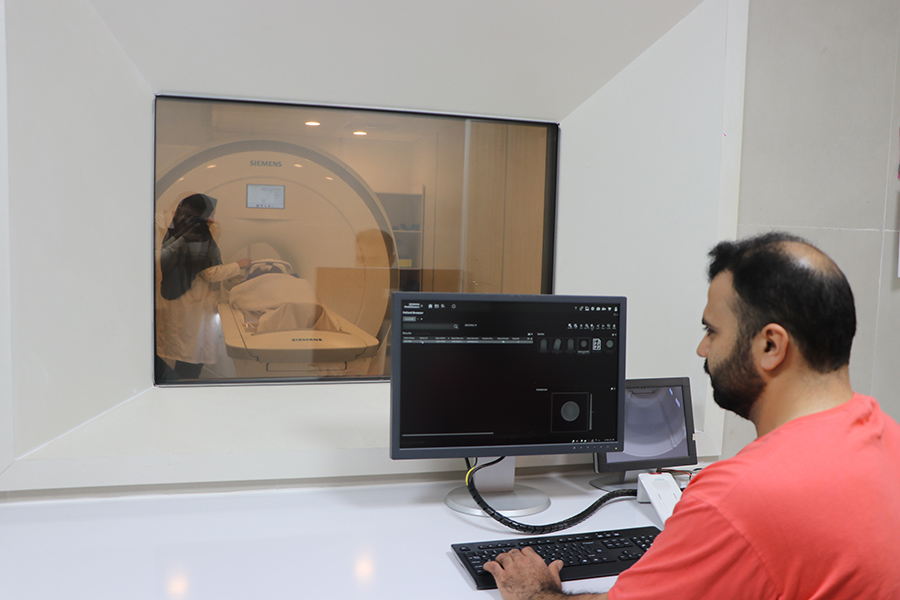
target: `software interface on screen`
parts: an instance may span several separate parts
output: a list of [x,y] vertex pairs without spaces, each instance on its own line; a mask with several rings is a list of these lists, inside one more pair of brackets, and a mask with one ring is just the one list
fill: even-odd
[[672,378],[627,380],[625,394],[625,433],[623,451],[602,453],[595,456],[595,470],[599,472],[621,472],[673,466],[683,466],[697,464],[697,458],[693,432],[690,381],[687,377]]
[[247,208],[276,209],[285,209],[285,186],[280,185],[247,184]]
[[624,380],[624,298],[400,294],[395,295],[395,334],[392,403],[392,454],[393,458],[466,457],[597,451],[588,449],[621,449],[622,420],[619,411]]

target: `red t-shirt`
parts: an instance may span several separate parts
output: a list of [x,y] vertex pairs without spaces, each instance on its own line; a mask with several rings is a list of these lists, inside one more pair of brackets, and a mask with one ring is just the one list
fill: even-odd
[[829,410],[796,419],[755,440],[733,458],[709,465],[690,483],[664,529],[645,556],[621,575],[610,591],[610,600],[638,600],[683,598],[725,600],[798,599],[900,599],[900,425],[882,412],[874,399],[857,393],[849,402]]

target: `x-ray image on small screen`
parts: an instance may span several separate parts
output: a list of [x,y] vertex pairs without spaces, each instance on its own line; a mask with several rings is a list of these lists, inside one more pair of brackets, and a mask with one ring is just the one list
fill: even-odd
[[285,209],[285,186],[281,185],[247,184],[247,208],[274,209]]
[[597,473],[618,473],[624,481],[626,472],[657,469],[664,467],[693,465],[697,463],[691,403],[690,380],[686,377],[670,378],[627,380],[625,394],[623,451],[595,454],[594,466]]

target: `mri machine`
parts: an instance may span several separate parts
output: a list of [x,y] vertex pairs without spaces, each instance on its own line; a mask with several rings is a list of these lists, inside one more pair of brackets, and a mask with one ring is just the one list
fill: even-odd
[[[217,241],[225,263],[247,258],[251,261],[250,271],[222,285],[217,308],[224,340],[224,357],[211,367],[216,376],[210,379],[239,379],[382,375],[389,325],[390,290],[397,288],[399,278],[390,223],[375,193],[350,167],[336,157],[321,150],[275,140],[262,139],[211,145],[184,158],[156,181],[156,222],[164,221],[183,197],[199,191],[219,199],[214,218],[219,230]],[[260,269],[273,271],[253,280],[248,277]]]

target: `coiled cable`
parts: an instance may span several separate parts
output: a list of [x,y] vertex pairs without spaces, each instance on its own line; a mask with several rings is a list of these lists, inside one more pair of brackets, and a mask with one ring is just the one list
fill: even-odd
[[565,520],[545,525],[534,525],[524,524],[513,520],[503,515],[488,505],[476,488],[474,480],[474,473],[481,469],[496,464],[506,457],[501,457],[491,462],[470,468],[466,475],[465,482],[468,490],[476,504],[488,515],[505,526],[517,531],[532,535],[541,535],[556,532],[573,526],[587,519],[606,503],[617,498],[630,497],[637,497],[637,489],[625,489],[609,492],[600,498],[583,511]]

